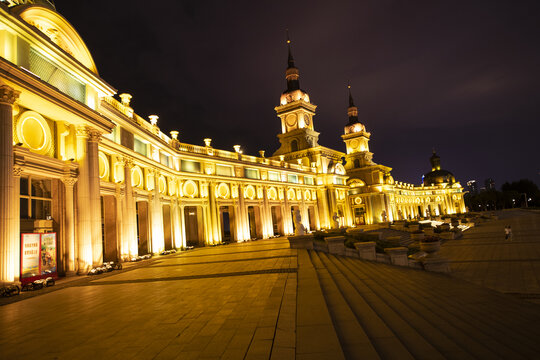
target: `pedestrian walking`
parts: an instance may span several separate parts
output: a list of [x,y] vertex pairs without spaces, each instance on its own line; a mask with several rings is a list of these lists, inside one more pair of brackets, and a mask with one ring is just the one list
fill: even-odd
[[512,230],[510,225],[509,225],[505,227],[505,240],[513,241],[512,240]]

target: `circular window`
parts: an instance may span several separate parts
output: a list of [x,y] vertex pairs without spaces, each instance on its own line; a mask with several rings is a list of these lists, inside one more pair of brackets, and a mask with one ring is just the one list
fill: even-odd
[[355,204],[358,205],[362,203],[362,199],[360,197],[356,197],[354,200]]
[[39,114],[33,111],[26,111],[20,115],[16,127],[17,136],[22,144],[33,151],[43,155],[50,152],[52,145],[52,137],[50,128],[46,120]]
[[304,199],[308,201],[311,200],[311,192],[308,190],[307,189],[304,193]]
[[276,200],[277,198],[277,192],[275,188],[274,187],[270,187],[272,188],[269,188],[267,193],[270,200]]
[[187,181],[183,183],[183,194],[186,196],[194,198],[197,194],[197,185],[194,181],[190,180]]
[[142,187],[143,183],[143,175],[142,171],[139,166],[134,166],[131,170],[131,176],[132,186],[137,187]]
[[290,200],[295,200],[295,193],[294,189],[289,189],[287,192],[287,199]]
[[256,194],[255,189],[252,185],[248,185],[244,190],[244,197],[252,200],[254,199]]
[[220,183],[216,188],[216,191],[217,197],[221,198],[226,199],[228,198],[230,193],[228,185],[224,183]]
[[162,174],[159,178],[159,192],[163,194],[166,192],[167,184],[166,179]]
[[109,179],[109,160],[107,156],[103,153],[99,151],[99,177],[101,180],[108,181]]

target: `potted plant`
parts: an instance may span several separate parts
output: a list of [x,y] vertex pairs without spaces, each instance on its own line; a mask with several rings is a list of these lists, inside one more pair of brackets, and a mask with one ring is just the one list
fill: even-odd
[[425,235],[423,231],[421,230],[418,230],[411,232],[411,240],[420,240],[424,239]]
[[420,247],[421,251],[423,251],[430,255],[440,250],[440,239],[436,237],[432,236],[428,236],[424,237],[420,242]]

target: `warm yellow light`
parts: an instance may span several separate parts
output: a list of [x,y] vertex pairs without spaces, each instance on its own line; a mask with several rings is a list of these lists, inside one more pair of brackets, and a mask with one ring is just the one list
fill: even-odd
[[157,122],[159,118],[159,116],[155,115],[150,115],[149,117],[151,125],[155,126],[156,124],[157,126]]

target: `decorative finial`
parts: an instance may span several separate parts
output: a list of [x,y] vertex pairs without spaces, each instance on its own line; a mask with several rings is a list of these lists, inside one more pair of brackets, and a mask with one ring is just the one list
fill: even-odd
[[295,68],[294,59],[292,55],[291,46],[291,41],[289,37],[289,32],[287,28],[286,30],[287,41],[288,51],[288,68]]
[[349,107],[355,107],[355,106],[352,96],[351,90],[351,86],[349,82],[348,81],[348,86],[347,84],[349,95]]

